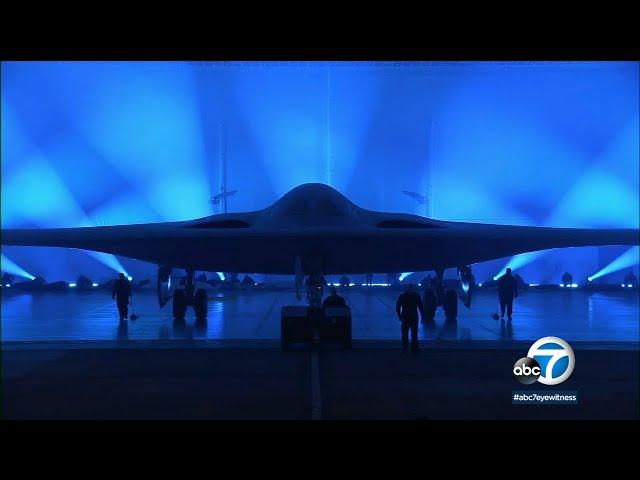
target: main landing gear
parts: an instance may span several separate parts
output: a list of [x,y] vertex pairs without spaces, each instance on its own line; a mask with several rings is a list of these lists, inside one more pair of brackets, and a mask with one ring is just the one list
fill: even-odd
[[[208,306],[208,295],[206,289],[195,289],[195,271],[187,268],[186,273],[186,278],[184,284],[184,288],[175,289],[173,293],[173,315],[175,320],[183,321],[188,307],[192,306],[194,310],[197,321],[206,321]],[[159,278],[159,284],[166,281],[167,275],[166,270],[162,272],[165,276]]]
[[437,269],[435,283],[432,288],[425,288],[423,303],[425,308],[425,316],[424,320],[430,322],[434,321],[437,308],[439,305],[444,309],[445,317],[448,321],[456,320],[458,312],[458,296],[456,290],[450,289],[445,291],[443,277],[444,273],[444,269]]

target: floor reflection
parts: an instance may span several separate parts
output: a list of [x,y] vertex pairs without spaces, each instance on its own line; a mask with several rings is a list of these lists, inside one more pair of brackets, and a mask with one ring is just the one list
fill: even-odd
[[[115,335],[118,340],[193,339],[280,339],[280,312],[283,306],[295,303],[295,292],[230,292],[211,294],[207,320],[199,323],[190,308],[184,321],[174,321],[170,305],[159,310],[154,291],[135,292],[137,320],[119,325],[116,306],[107,293],[99,292],[84,295],[47,293],[43,294],[2,295],[1,328],[3,341],[83,340],[112,340]],[[479,292],[474,298],[473,309],[460,308],[457,321],[446,321],[442,311],[438,310],[434,321],[422,323],[418,332],[421,340],[535,340],[544,336],[554,335],[568,340],[639,342],[639,299],[635,292],[590,293],[583,291],[562,292],[558,291],[529,291],[521,294],[515,303],[512,323],[492,319],[496,302],[495,292]],[[400,340],[400,331],[394,304],[399,293],[384,289],[368,290],[359,289],[344,294],[352,310],[353,338],[367,340],[385,339]]]
[[126,321],[120,321],[117,328],[117,335],[116,337],[118,341],[121,341],[128,340],[128,332],[129,328],[128,321],[124,320]]

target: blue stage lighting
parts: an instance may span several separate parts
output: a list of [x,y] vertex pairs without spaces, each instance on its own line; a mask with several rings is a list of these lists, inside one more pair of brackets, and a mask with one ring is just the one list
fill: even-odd
[[94,282],[93,284],[92,282],[92,287],[98,287],[99,285],[99,284]]
[[534,251],[516,255],[509,260],[505,266],[501,269],[499,273],[494,276],[493,279],[496,280],[500,277],[506,273],[507,268],[511,268],[513,272],[522,267],[530,263],[537,258],[543,255],[546,251]]
[[633,246],[611,262],[597,273],[589,277],[589,280],[592,281],[603,276],[608,275],[637,264],[640,263],[640,246]]
[[18,265],[3,254],[2,253],[0,261],[0,269],[4,272],[22,277],[30,280],[34,280],[36,278]]
[[[402,188],[426,193],[430,184],[433,217],[495,223],[588,227],[637,227],[638,217],[638,62],[508,64],[464,62],[448,65],[377,66],[374,61],[363,67],[346,62],[300,66],[284,62],[205,67],[177,62],[7,62],[2,64],[2,226],[29,227],[78,226],[86,217],[103,225],[193,218],[210,214],[209,194],[219,192],[218,126],[222,121],[228,128],[229,187],[240,190],[232,204],[236,211],[258,209],[303,181],[320,181],[332,184],[364,208],[424,214],[424,209],[400,195]],[[29,263],[10,252],[14,260],[44,274],[44,263],[61,278],[75,278],[63,267],[78,268],[63,249],[42,249],[51,256],[29,253]],[[594,250],[582,249],[569,260],[586,271],[573,271],[578,279],[597,270]],[[530,280],[550,282],[557,261],[537,262],[526,275]],[[512,258],[494,278],[498,279],[508,266],[515,272],[539,257],[535,253]],[[100,254],[96,258],[114,271],[127,273],[116,257]],[[483,279],[500,270],[500,264],[477,265]],[[97,263],[90,277],[101,278]]]
[[133,279],[133,277],[129,275],[127,275],[127,279],[130,281],[134,280]]
[[9,284],[5,284],[5,287],[9,288],[12,286]]
[[216,272],[219,277],[219,278],[221,281],[225,281],[225,276],[223,272]]
[[402,282],[405,278],[414,273],[415,272],[404,272],[406,273],[402,273],[399,277],[399,281],[401,281]]
[[69,287],[74,288],[76,287],[76,283],[69,283]]
[[86,253],[97,260],[113,270],[115,272],[123,272],[127,277],[128,273],[124,268],[115,255],[109,254],[101,252],[90,251],[86,251]]

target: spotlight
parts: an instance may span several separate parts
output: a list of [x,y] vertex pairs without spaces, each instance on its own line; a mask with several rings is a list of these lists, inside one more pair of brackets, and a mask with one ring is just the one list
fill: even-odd
[[399,281],[402,282],[405,278],[413,273],[414,272],[403,272],[399,277]]
[[626,285],[623,283],[621,285],[622,288],[625,288]]
[[76,287],[76,283],[69,283],[69,287],[71,288],[75,288]]
[[565,284],[562,283],[558,285],[561,287],[565,287]]
[[[598,272],[590,277],[591,280],[616,272],[625,268],[633,266],[634,264],[638,264],[640,252],[640,247],[634,245]],[[634,283],[625,281],[625,283]]]
[[574,283],[573,282],[570,286],[573,288],[577,288],[578,286],[578,284]]
[[629,288],[632,288],[634,286],[631,284],[627,284],[628,289]]
[[[0,254],[0,264],[2,271],[11,276],[12,277],[15,275],[32,280],[36,277],[27,272],[16,264],[3,254]],[[9,283],[13,283],[13,280],[7,282],[1,282],[4,284]]]
[[483,287],[481,286],[484,284],[480,283],[478,285],[479,287]]
[[130,281],[134,280],[133,279],[133,277],[131,276],[127,276],[127,279]]
[[535,287],[540,285],[537,283],[529,283],[530,288],[531,287]]
[[93,284],[92,282],[92,287],[98,287],[99,285],[99,284],[94,282]]
[[11,286],[12,285],[8,283],[6,284],[5,285],[6,288],[10,288]]

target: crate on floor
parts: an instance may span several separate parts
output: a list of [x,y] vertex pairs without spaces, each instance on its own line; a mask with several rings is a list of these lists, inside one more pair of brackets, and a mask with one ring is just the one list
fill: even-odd
[[283,350],[287,350],[292,343],[312,343],[314,336],[314,320],[312,316],[308,314],[308,307],[304,306],[283,306],[281,310],[281,345]]
[[320,343],[339,343],[343,345],[347,348],[351,348],[352,331],[351,318],[351,311],[349,307],[330,307],[324,309],[324,314],[316,324]]

